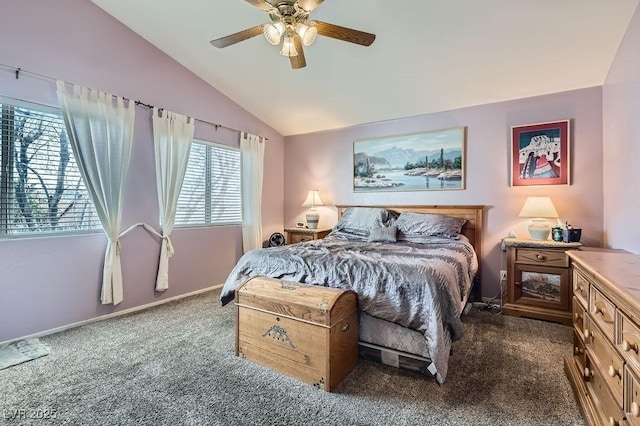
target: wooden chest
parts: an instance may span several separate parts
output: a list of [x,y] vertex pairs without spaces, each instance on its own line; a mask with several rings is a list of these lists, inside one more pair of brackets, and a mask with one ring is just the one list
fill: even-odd
[[358,322],[357,299],[355,292],[302,284],[263,277],[254,277],[242,284],[236,291],[236,355],[303,381],[328,391],[332,390],[347,376],[357,363],[358,355]]

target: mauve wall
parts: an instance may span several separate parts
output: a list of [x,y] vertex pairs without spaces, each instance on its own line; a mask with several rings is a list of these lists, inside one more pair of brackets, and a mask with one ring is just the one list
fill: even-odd
[[640,92],[640,53],[640,8],[638,8],[632,19],[603,87],[604,205],[604,221],[605,241],[608,246],[623,249],[640,254],[640,228],[636,223],[640,214],[640,200],[638,186],[640,179]]
[[[482,269],[482,294],[487,298],[499,293],[499,269],[505,269],[506,260],[499,246],[501,239],[512,229],[520,236],[527,237],[526,222],[517,216],[527,196],[551,196],[561,218],[583,229],[582,243],[600,247],[603,241],[602,226],[603,214],[602,191],[602,89],[598,87],[473,107],[325,132],[285,137],[285,227],[304,219],[306,208],[301,206],[307,191],[312,188],[318,188],[325,203],[332,205],[382,205],[422,204],[435,205],[458,204],[486,204]],[[467,126],[466,171],[466,190],[446,191],[423,191],[384,193],[354,193],[352,189],[352,144],[354,140],[448,128],[457,126]],[[571,118],[571,186],[511,187],[509,165],[510,139],[510,126],[553,121]],[[337,219],[336,208],[329,206],[318,208],[321,215],[320,227],[332,227]]]
[[[268,137],[264,162],[273,166],[265,173],[264,186],[263,224],[265,236],[283,228],[283,137],[87,0],[22,0],[13,2],[3,1],[0,10],[0,63],[120,95],[205,120]],[[170,261],[170,288],[164,293],[153,292],[160,242],[140,227],[122,239],[124,302],[115,307],[98,303],[106,238],[101,233],[89,235],[0,240],[0,342],[222,283],[241,253],[241,231],[239,226],[173,230],[172,238],[176,252]],[[126,187],[126,201],[123,214],[123,229],[137,222],[145,222],[159,229],[150,110],[137,106],[132,161]],[[54,82],[25,75],[17,81],[12,71],[0,67],[0,95],[58,106]],[[196,122],[196,136],[238,147],[238,133],[222,130],[215,132],[211,126]]]

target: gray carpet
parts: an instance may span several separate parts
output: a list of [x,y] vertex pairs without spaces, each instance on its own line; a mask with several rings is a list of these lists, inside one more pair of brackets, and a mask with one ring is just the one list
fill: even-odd
[[[562,358],[571,352],[571,329],[557,324],[498,315],[473,309],[464,318],[465,338],[455,343],[446,384],[439,386],[434,379],[361,360],[354,371],[340,384],[334,393],[327,393],[234,356],[234,309],[231,305],[221,308],[217,302],[218,291],[192,297],[135,314],[98,322],[40,339],[51,348],[51,355],[0,371],[0,424],[184,425],[580,425],[584,423],[563,370]],[[46,414],[54,419],[27,419],[23,417],[42,417]]]

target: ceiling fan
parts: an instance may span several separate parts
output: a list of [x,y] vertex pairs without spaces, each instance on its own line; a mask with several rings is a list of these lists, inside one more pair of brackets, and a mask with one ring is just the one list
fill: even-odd
[[315,20],[309,20],[310,13],[324,1],[322,0],[244,0],[252,5],[266,12],[273,23],[263,24],[211,41],[212,46],[223,48],[262,34],[273,45],[279,45],[282,40],[281,54],[290,58],[291,68],[296,69],[306,67],[306,62],[302,46],[309,46],[315,41],[317,34],[365,46],[371,45],[377,36],[373,34]]

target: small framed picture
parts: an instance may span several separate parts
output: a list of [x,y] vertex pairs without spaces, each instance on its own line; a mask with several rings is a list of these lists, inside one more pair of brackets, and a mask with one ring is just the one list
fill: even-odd
[[547,185],[570,185],[570,140],[569,136],[570,126],[569,119],[560,121],[516,126],[511,128],[511,160],[512,186]]

